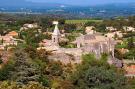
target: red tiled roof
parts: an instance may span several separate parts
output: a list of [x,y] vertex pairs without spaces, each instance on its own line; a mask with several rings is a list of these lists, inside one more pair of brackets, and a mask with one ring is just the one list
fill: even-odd
[[17,36],[19,34],[17,32],[13,31],[10,32],[6,35],[13,36]]

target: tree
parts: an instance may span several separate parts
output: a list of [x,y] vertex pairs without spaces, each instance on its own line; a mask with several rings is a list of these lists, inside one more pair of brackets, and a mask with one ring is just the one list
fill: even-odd
[[20,37],[24,40],[25,40],[26,44],[30,46],[37,47],[39,42],[40,42],[46,37],[41,33],[39,33],[37,29],[29,29],[25,31],[23,31],[20,33]]
[[97,31],[102,32],[106,32],[106,25],[102,23],[100,23],[97,27]]
[[1,81],[5,80],[10,79],[11,75],[11,71],[15,70],[14,69],[14,61],[11,60],[7,62],[8,63],[4,65],[0,70],[0,81]]
[[60,19],[58,20],[60,25],[64,25],[65,23],[65,19]]
[[134,45],[133,36],[129,38],[128,41],[128,49],[130,49],[134,48]]
[[21,89],[46,89],[44,88],[46,87],[42,86],[43,85],[37,82],[30,82],[25,86],[23,86],[25,87]]
[[19,89],[19,87],[16,82],[3,81],[2,83],[1,81],[0,88],[1,89]]
[[100,60],[106,62],[107,62],[108,58],[108,54],[104,53],[102,53],[101,56]]
[[85,23],[85,26],[96,26],[96,23],[94,22],[90,22],[92,21]]
[[15,62],[15,66],[13,72],[12,70],[11,80],[15,81],[20,84],[26,84],[30,81],[38,81],[40,74],[40,70],[39,70],[37,65],[35,65],[25,52],[26,51],[20,50],[19,50],[15,52],[13,58]]
[[135,59],[135,49],[133,49],[123,55],[124,57],[124,59],[129,59],[133,60],[134,57]]
[[42,49],[37,51],[37,55],[38,59],[39,59],[45,62],[49,62],[48,58],[48,54],[49,55],[52,53],[45,50],[46,49]]
[[85,75],[84,82],[86,82],[86,88],[90,88],[105,89],[129,89],[125,86],[127,85],[126,78],[122,75],[118,74],[113,70],[110,69],[108,70],[103,67],[91,67],[93,68],[89,68],[86,72]]
[[2,56],[1,54],[0,56],[0,64],[2,64],[3,63]]
[[15,82],[3,81],[2,83],[1,81],[0,88],[1,89],[45,89],[47,88],[41,85],[43,84],[39,84],[38,82],[29,82],[28,84],[24,85],[20,85],[20,86]]
[[71,81],[65,80],[55,79],[52,83],[52,88],[57,89],[75,89],[74,85],[70,82]]
[[118,73],[116,68],[108,65],[109,66],[107,66],[102,63],[99,63],[102,61],[97,60],[93,60],[93,58],[89,55],[83,55],[84,60],[85,59],[83,63],[78,66],[77,65],[77,70],[71,75],[70,80],[75,87],[75,89],[129,89],[126,77],[124,77],[123,73]]
[[37,56],[36,49],[31,46],[27,46],[25,49],[25,50],[29,55],[30,58],[35,59]]
[[114,53],[115,57],[121,60],[122,60],[124,55],[118,50],[116,49],[115,48]]
[[53,20],[50,18],[41,18],[40,23],[39,21],[40,26],[44,29],[41,30],[46,31],[47,31],[47,29],[53,26],[52,24]]
[[0,64],[4,63],[3,62],[1,58],[0,60]]
[[37,66],[39,71],[40,71],[39,76],[38,82],[42,84],[42,85],[46,87],[50,87],[50,80],[48,76],[45,72],[47,65],[48,62],[47,62],[42,59],[38,59],[38,58],[34,60],[33,60],[35,65]]
[[39,84],[40,83],[44,86],[49,87],[50,85],[49,77],[48,79],[47,76],[43,75],[42,74],[39,78],[38,82],[39,80]]
[[65,32],[71,32],[75,30],[76,30],[76,25],[74,24],[65,24],[64,27]]
[[63,70],[62,65],[60,62],[52,62],[51,64],[50,62],[46,69],[46,73],[53,76],[61,76],[63,74]]
[[36,20],[29,17],[25,17],[22,19],[17,20],[17,22],[16,23],[22,26],[22,25],[27,24],[25,23],[32,24],[36,22],[33,20]]
[[59,89],[75,89],[74,85],[69,81],[65,80],[66,81],[61,81],[60,84],[61,85]]

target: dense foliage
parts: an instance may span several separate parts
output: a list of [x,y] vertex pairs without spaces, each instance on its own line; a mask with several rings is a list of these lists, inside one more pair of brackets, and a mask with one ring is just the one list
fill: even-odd
[[[76,71],[75,71],[71,77],[72,83],[75,85],[76,89],[129,89],[127,81],[123,74],[119,72],[120,73],[118,73],[116,68],[107,64],[104,60],[103,62],[104,59],[99,60],[101,61],[95,60],[96,59],[92,56],[94,55],[89,54],[88,55],[84,55],[83,58],[84,60],[82,64],[78,66]],[[121,69],[120,71],[122,71]]]

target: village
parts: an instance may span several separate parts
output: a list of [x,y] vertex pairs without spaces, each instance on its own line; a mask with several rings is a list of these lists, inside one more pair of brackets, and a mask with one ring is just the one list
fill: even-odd
[[[4,86],[2,84],[8,83],[8,86],[21,86],[25,87],[27,85],[38,84],[36,85],[46,87],[42,89],[83,89],[86,85],[87,87],[90,81],[94,81],[89,84],[100,81],[101,82],[101,86],[109,88],[104,83],[104,81],[112,81],[110,87],[122,86],[124,80],[125,85],[130,84],[134,81],[135,73],[135,39],[134,35],[135,31],[135,25],[128,25],[132,22],[128,22],[125,25],[122,21],[118,22],[119,20],[93,20],[78,20],[68,20],[59,18],[39,18],[31,19],[24,16],[22,19],[20,16],[19,20],[15,18],[15,20],[3,20],[0,24],[0,82],[1,82],[0,86]],[[84,86],[80,87],[80,83],[84,83]],[[119,85],[115,85],[117,81],[119,81]],[[96,76],[98,80],[93,80]],[[90,80],[85,77],[91,77]],[[102,76],[104,79],[106,80],[102,80]],[[122,23],[123,25],[118,25]],[[121,78],[123,80],[121,83]],[[95,84],[95,89],[97,86]],[[35,89],[40,89],[39,87]]]
[[[122,59],[122,60],[115,57],[115,48],[118,44],[123,46],[124,42],[123,40],[119,40],[123,37],[123,35],[128,33],[129,32],[135,32],[135,28],[134,28],[130,26],[123,26],[123,32],[116,29],[117,28],[111,27],[106,27],[106,29],[105,30],[109,33],[103,34],[96,32],[96,31],[94,26],[89,26],[85,27],[85,34],[79,33],[79,34],[75,39],[74,41],[70,42],[70,44],[74,45],[74,47],[68,48],[61,47],[61,42],[68,42],[70,41],[66,38],[66,34],[68,34],[63,31],[65,30],[59,30],[59,23],[58,21],[54,21],[52,22],[54,29],[52,32],[45,32],[42,34],[49,34],[51,35],[51,39],[44,39],[40,42],[39,43],[39,47],[38,45],[37,50],[41,50],[43,49],[52,53],[48,58],[51,60],[59,61],[66,65],[67,64],[71,63],[72,64],[81,63],[81,56],[85,54],[93,53],[96,57],[97,59],[101,59],[100,58],[103,53],[109,54],[107,62],[111,65],[113,64],[119,68],[124,68],[127,73],[126,72],[126,76],[134,77],[135,75],[135,73],[134,64],[129,66],[128,65],[135,62],[134,57],[128,62],[128,60]],[[26,23],[21,27],[19,32],[13,31],[12,31],[8,33],[3,36],[0,36],[0,43],[1,41],[0,48],[1,56],[3,63],[6,63],[8,60],[9,55],[10,57],[10,51],[19,45],[23,43],[26,43],[25,40],[21,39],[19,39],[19,36],[22,31],[26,31],[31,29],[35,29],[39,32],[37,35],[41,33],[42,33],[42,31],[39,27],[37,23],[30,24]],[[128,49],[122,48],[118,48],[118,49],[121,53],[122,54],[128,53],[129,51]]]
[[135,89],[135,0],[0,0],[0,89]]

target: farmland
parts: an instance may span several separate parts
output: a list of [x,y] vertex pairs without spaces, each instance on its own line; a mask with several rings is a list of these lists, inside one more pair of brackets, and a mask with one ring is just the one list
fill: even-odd
[[66,22],[64,23],[69,24],[84,24],[88,22],[102,22],[104,20],[97,20],[91,19],[93,20],[66,20]]

